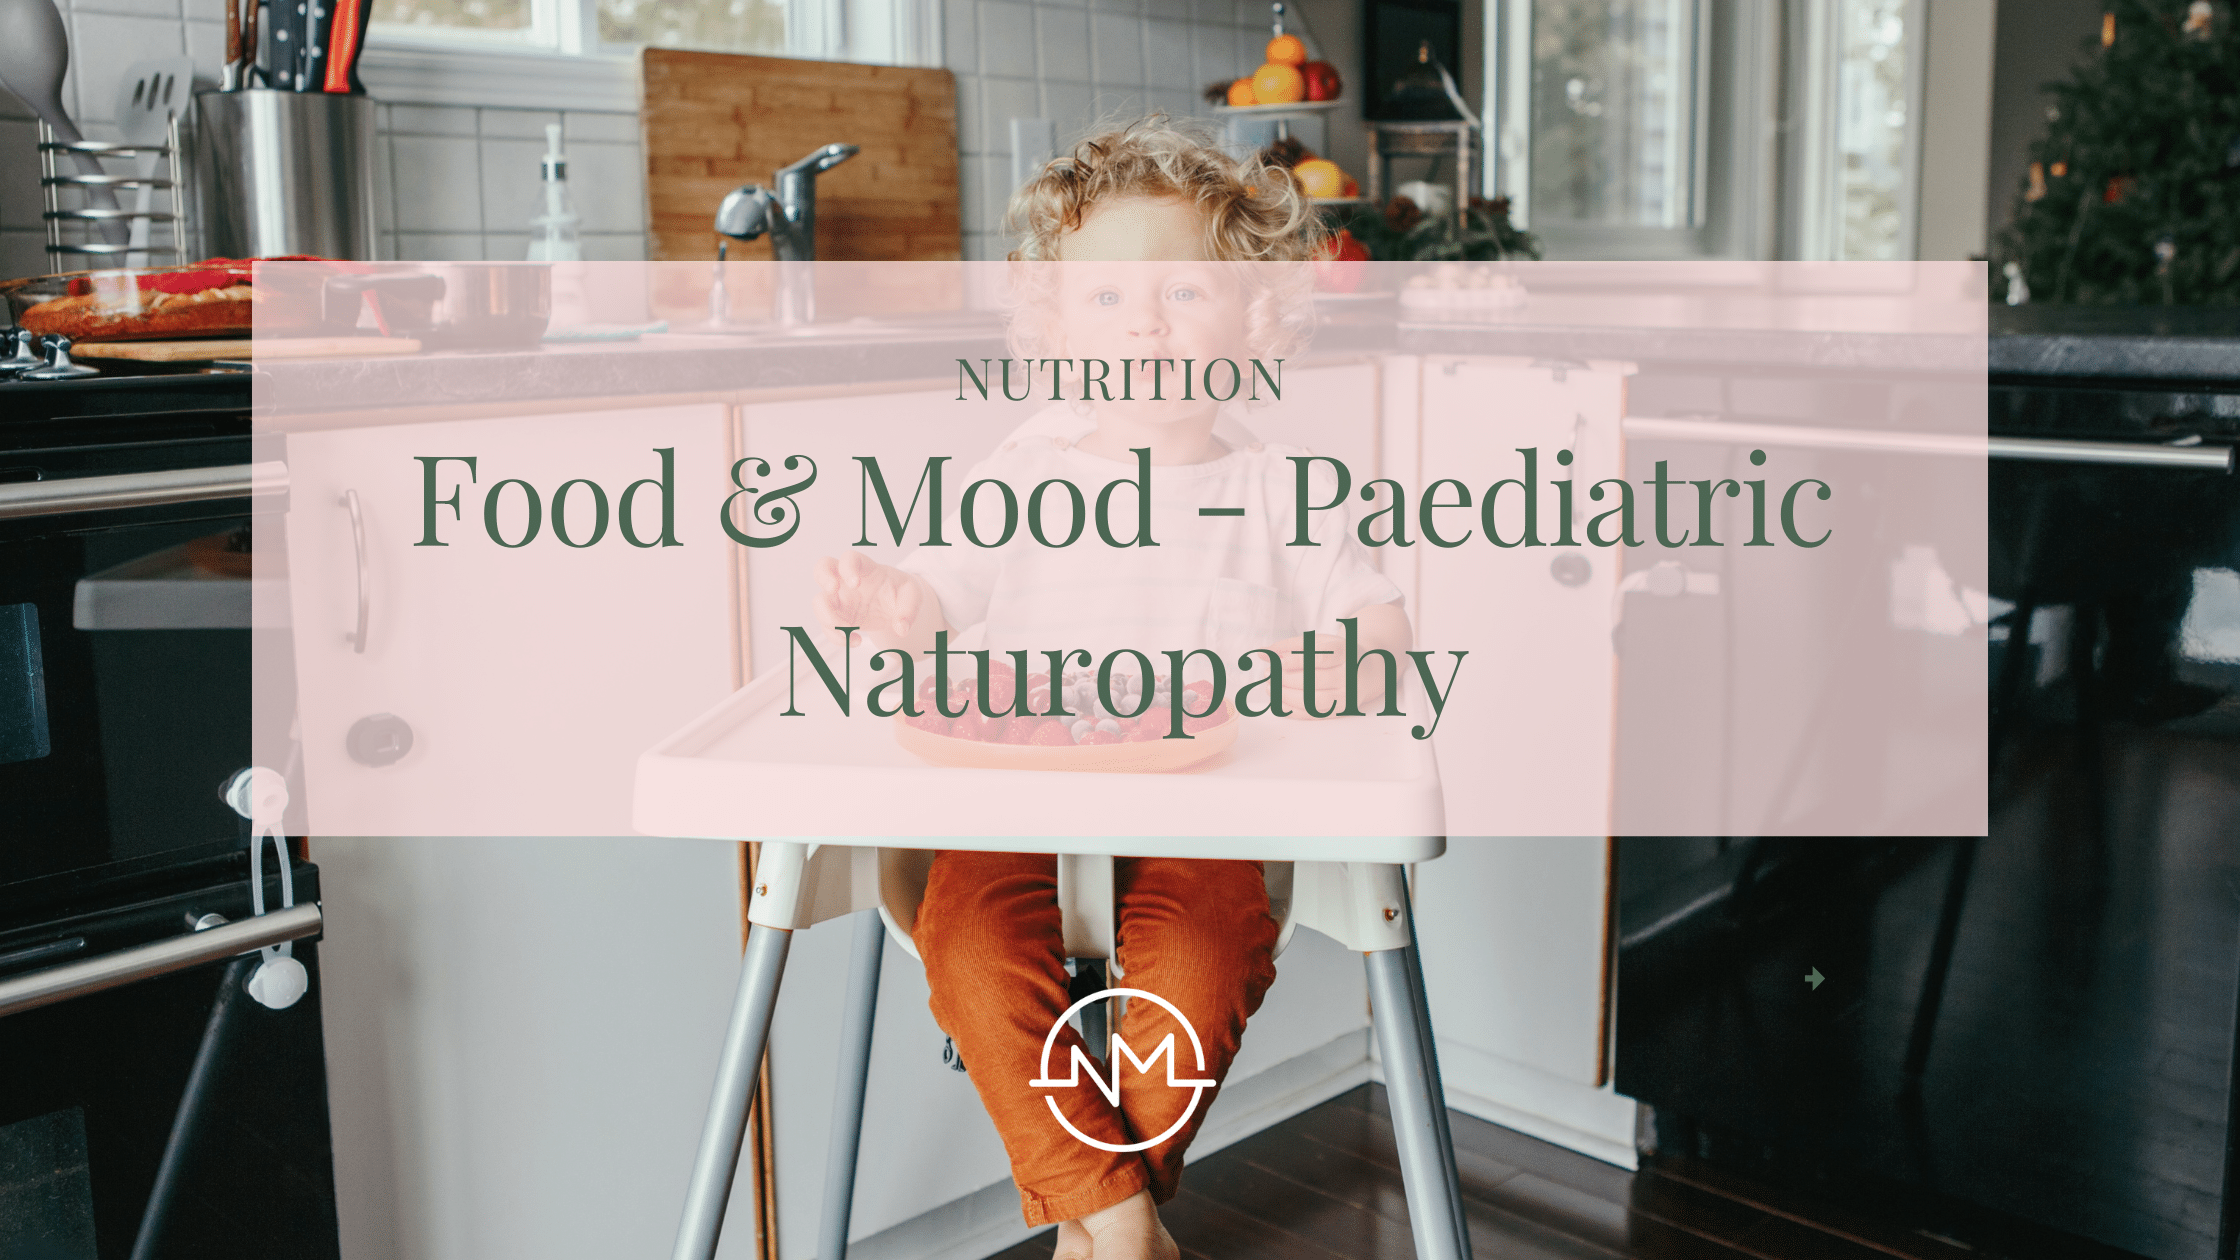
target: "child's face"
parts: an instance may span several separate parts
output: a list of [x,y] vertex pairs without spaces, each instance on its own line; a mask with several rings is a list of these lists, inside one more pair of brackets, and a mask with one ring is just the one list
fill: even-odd
[[1203,214],[1192,205],[1171,199],[1124,198],[1098,206],[1058,242],[1061,267],[1057,329],[1069,355],[1112,361],[1111,386],[1116,397],[1120,391],[1119,359],[1171,359],[1179,361],[1163,370],[1163,403],[1147,402],[1151,387],[1148,367],[1137,364],[1133,392],[1137,401],[1125,411],[1136,422],[1167,422],[1206,410],[1205,404],[1180,402],[1180,359],[1195,359],[1201,367],[1216,358],[1246,359],[1244,296],[1225,266],[1205,257]]

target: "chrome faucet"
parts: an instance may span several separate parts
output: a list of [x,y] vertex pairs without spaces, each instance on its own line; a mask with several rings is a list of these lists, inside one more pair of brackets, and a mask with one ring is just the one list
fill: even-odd
[[[860,150],[854,145],[828,144],[773,174],[774,192],[759,185],[745,185],[727,194],[715,215],[715,232],[728,239],[749,240],[769,234],[775,259],[782,265],[773,300],[773,318],[782,325],[804,324],[814,318],[813,283],[807,269],[783,264],[805,264],[815,260],[815,178],[853,156]],[[728,251],[728,240],[719,241],[716,282],[711,295],[711,323],[725,323],[728,299],[720,267]]]

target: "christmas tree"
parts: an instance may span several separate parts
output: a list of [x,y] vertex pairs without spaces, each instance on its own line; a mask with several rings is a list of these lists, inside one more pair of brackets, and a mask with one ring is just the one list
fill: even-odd
[[2001,236],[1995,269],[2007,276],[2008,300],[2093,304],[2240,304],[2240,20],[2227,0],[2110,0],[2096,48],[2067,82],[2052,86],[2048,133],[2035,147],[2013,223]]

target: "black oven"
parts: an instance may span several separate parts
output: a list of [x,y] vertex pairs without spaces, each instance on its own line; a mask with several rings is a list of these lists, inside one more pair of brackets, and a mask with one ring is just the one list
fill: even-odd
[[[1656,1157],[1796,1183],[2000,1254],[2230,1260],[2240,1248],[2240,1096],[2234,1089],[2240,994],[2240,474],[2240,349],[2227,350],[2218,376],[2191,381],[1994,375],[1991,393],[1989,834],[1945,839],[1628,838],[1619,842],[1617,1089],[1653,1107]],[[2040,444],[2026,458],[2000,458],[1999,436]],[[2152,353],[2178,356],[2186,342],[2142,339]]]
[[[269,842],[263,860],[269,916],[252,917],[248,820],[225,799],[223,786],[251,765],[290,773],[290,749],[255,745],[251,710],[253,662],[286,662],[285,599],[255,599],[249,539],[252,514],[282,507],[284,469],[251,458],[247,378],[199,374],[0,384],[0,1256],[52,1260],[230,1254],[323,1257],[337,1253],[316,950],[318,873],[292,848],[295,908],[286,910]],[[279,1010],[261,1005],[245,984],[263,959],[252,947],[284,941],[307,973],[308,994]],[[265,673],[259,691],[285,703],[285,674]]]

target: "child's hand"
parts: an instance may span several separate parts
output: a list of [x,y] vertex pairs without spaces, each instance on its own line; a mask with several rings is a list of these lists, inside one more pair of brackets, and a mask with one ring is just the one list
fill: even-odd
[[[888,646],[910,644],[917,636],[917,624],[928,603],[923,586],[915,577],[898,569],[872,561],[856,552],[819,559],[816,572],[818,592],[812,604],[816,616],[829,626],[857,626]],[[931,628],[923,636],[930,642]]]

